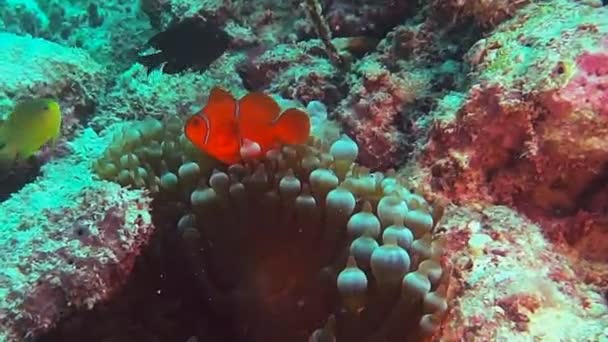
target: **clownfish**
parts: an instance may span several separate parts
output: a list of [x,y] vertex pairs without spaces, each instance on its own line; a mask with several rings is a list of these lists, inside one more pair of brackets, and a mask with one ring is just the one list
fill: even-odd
[[186,123],[184,129],[186,137],[198,148],[213,157],[224,163],[229,164],[240,162],[245,155],[264,155],[267,151],[283,145],[302,144],[306,142],[309,137],[311,127],[309,115],[300,109],[292,108],[282,111],[277,102],[268,95],[260,92],[252,92],[237,100],[227,91],[215,86],[211,91],[207,105],[199,112],[191,117]]

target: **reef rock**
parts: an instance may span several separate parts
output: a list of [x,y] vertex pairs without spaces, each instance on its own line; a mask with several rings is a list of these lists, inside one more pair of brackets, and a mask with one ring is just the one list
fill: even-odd
[[555,2],[550,4],[530,5],[517,16],[499,26],[494,34],[476,43],[466,55],[475,77],[473,87],[458,101],[443,99],[457,106],[439,106],[447,111],[438,122],[423,153],[431,170],[434,189],[448,193],[456,200],[484,200],[538,209],[544,214],[554,216],[572,215],[579,210],[602,212],[600,192],[605,191],[606,180],[602,178],[608,159],[608,147],[605,143],[608,126],[606,100],[608,96],[608,20],[608,8],[595,8],[580,4]]
[[0,5],[3,9],[0,15],[0,30],[22,35],[30,35],[34,37],[47,39],[65,46],[81,48],[91,55],[98,62],[112,70],[122,70],[131,64],[135,53],[152,34],[152,29],[144,13],[139,9],[139,2],[121,1],[92,2],[88,1],[68,1],[56,0],[40,1],[18,0],[1,0]]
[[498,341],[502,340],[581,341],[601,341],[607,338],[608,308],[597,284],[590,283],[588,279],[606,277],[606,269],[603,276],[599,269],[591,270],[578,260],[575,254],[556,249],[543,237],[543,229],[512,209],[502,206],[490,206],[479,211],[462,207],[447,211],[438,230],[446,232],[444,236],[448,243],[444,246],[454,266],[450,287],[452,299],[448,316],[441,335],[441,341]]
[[149,211],[149,200],[144,192],[128,190],[117,185],[94,179],[90,166],[91,161],[106,144],[91,130],[87,130],[71,144],[74,153],[64,159],[54,161],[43,167],[44,176],[27,186],[0,205],[0,210],[5,214],[0,217],[0,327],[0,341],[24,341],[37,337],[54,326],[61,318],[77,309],[90,309],[98,302],[109,298],[126,280],[132,269],[135,259],[153,231]]
[[57,99],[61,106],[64,118],[63,127],[64,133],[72,130],[78,121],[92,114],[95,104],[105,85],[105,69],[81,49],[65,47],[43,39],[6,33],[0,33],[0,72],[3,76],[0,80],[0,113],[10,113],[16,102],[22,99],[42,97],[49,97]]

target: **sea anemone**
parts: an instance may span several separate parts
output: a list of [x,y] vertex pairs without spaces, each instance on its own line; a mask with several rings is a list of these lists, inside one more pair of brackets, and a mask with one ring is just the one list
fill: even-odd
[[[325,341],[329,338],[339,341],[365,341],[369,340],[406,341],[434,333],[447,309],[446,292],[447,267],[440,262],[441,242],[433,237],[433,230],[440,216],[441,208],[433,208],[423,197],[408,190],[405,181],[393,173],[372,173],[355,163],[359,147],[346,136],[329,142],[313,138],[306,145],[285,147],[270,152],[260,160],[248,160],[228,166],[212,165],[209,158],[191,153],[177,153],[179,149],[190,150],[178,131],[168,134],[156,133],[148,139],[140,127],[161,127],[150,122],[125,130],[138,139],[122,139],[94,166],[102,177],[116,180],[125,185],[149,187],[163,203],[178,203],[184,212],[177,225],[184,257],[202,289],[208,293],[213,314],[225,316],[235,326],[238,339],[273,341]],[[174,144],[170,154],[160,153],[167,141],[181,141],[185,144]],[[155,154],[144,144],[162,140]]]

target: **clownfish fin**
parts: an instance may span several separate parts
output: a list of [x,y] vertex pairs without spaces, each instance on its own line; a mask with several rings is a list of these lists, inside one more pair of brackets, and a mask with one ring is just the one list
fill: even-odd
[[254,92],[246,95],[238,102],[238,113],[239,131],[242,138],[246,138],[256,142],[261,146],[262,150],[266,151],[275,145],[275,137],[273,125],[280,113],[280,106],[269,96],[260,92]]
[[309,137],[311,128],[310,119],[307,113],[297,108],[291,108],[284,111],[277,120],[274,126],[274,130],[277,138],[282,144],[305,144]]
[[216,86],[211,90],[207,104],[202,111],[210,121],[221,120],[219,121],[230,120],[235,120],[236,105],[237,101],[228,91],[220,87]]
[[256,126],[263,125],[269,125],[280,115],[280,108],[274,99],[268,95],[260,92],[253,92],[246,95],[239,100],[239,119],[245,126],[252,125]]

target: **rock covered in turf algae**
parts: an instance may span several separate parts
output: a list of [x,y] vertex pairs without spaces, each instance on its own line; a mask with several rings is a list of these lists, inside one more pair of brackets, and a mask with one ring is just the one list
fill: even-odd
[[486,30],[495,28],[499,24],[515,15],[518,10],[527,5],[533,1],[527,0],[469,0],[465,1],[459,0],[435,0],[429,2],[434,17],[440,22],[449,22],[453,25],[466,23],[472,20],[482,29]]
[[65,46],[79,47],[86,51],[98,62],[112,70],[121,70],[132,64],[133,56],[153,33],[150,25],[144,13],[140,10],[138,1],[103,1],[105,2],[50,0],[39,1],[21,0],[2,0],[0,5],[3,9],[0,13],[0,30],[22,35],[28,35],[47,39]]
[[200,110],[207,101],[212,86],[221,86],[237,96],[242,96],[247,93],[239,86],[241,82],[234,66],[235,62],[244,57],[238,55],[225,55],[214,62],[206,72],[202,73],[189,72],[177,75],[170,75],[155,71],[148,75],[146,70],[141,64],[136,64],[115,78],[115,83],[101,100],[99,104],[99,111],[107,114],[97,116],[92,119],[91,125],[96,128],[102,129],[113,123],[129,120],[140,120],[146,118],[161,119],[177,115],[187,117]]
[[[466,58],[473,72],[473,85],[465,95],[451,94],[445,97],[435,115],[437,121],[428,144],[423,149],[423,163],[428,166],[433,190],[469,206],[446,214],[440,231],[446,229],[446,252],[454,262],[453,290],[460,297],[453,301],[443,333],[445,340],[529,340],[558,341],[571,340],[602,341],[607,339],[607,311],[605,297],[608,271],[606,238],[606,179],[595,175],[605,174],[604,166],[608,158],[608,148],[605,143],[608,126],[608,118],[603,112],[601,99],[606,97],[606,68],[599,65],[608,54],[608,10],[565,1],[555,1],[550,3],[530,5],[497,27],[495,32],[472,47]],[[486,202],[505,203],[523,211],[539,223],[534,224],[513,209],[497,206],[487,206]],[[484,207],[476,211],[469,207]]]
[[10,113],[20,98],[52,97],[57,99],[61,106],[64,118],[64,131],[75,124],[77,117],[83,117],[91,114],[93,106],[105,85],[104,68],[97,63],[85,52],[79,49],[65,47],[45,40],[5,33],[0,33],[0,74],[4,76],[0,77],[0,116]]
[[447,211],[438,229],[448,230],[445,237],[448,243],[444,246],[458,272],[454,272],[450,287],[459,296],[452,302],[442,334],[442,341],[606,341],[608,337],[608,308],[597,286],[587,283],[588,278],[606,279],[608,267],[599,268],[586,270],[580,261],[555,249],[543,236],[541,228],[513,210],[503,206],[490,206],[480,211],[476,211],[462,207]]
[[91,158],[96,158],[106,145],[92,130],[87,130],[71,144],[75,153],[65,159],[53,161],[43,167],[43,176],[0,205],[0,313],[0,341],[24,341],[30,338],[35,338],[55,325],[62,316],[76,309],[89,309],[97,303],[110,297],[124,282],[132,269],[136,257],[153,230],[148,210],[149,200],[143,192],[127,190],[115,184],[95,180],[90,170]]
[[449,192],[454,198],[465,199],[471,196],[506,203],[517,203],[521,198],[548,212],[571,213],[586,205],[580,196],[594,195],[588,186],[594,182],[608,159],[608,146],[605,138],[608,133],[608,119],[606,103],[608,88],[608,7],[596,8],[576,3],[557,1],[549,4],[530,5],[523,9],[512,19],[501,24],[491,36],[481,40],[471,48],[466,57],[473,71],[474,83],[459,107],[449,109],[453,118],[438,124],[432,133],[431,142],[425,148],[425,155],[435,177],[436,189]]

